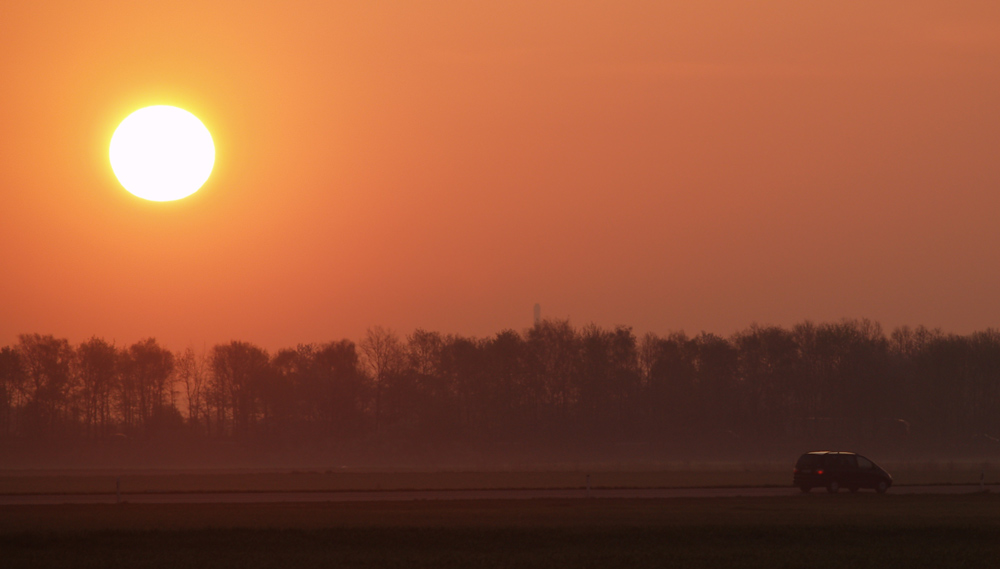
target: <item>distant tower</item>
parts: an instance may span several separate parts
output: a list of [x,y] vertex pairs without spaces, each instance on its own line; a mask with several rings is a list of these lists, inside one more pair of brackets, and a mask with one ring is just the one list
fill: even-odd
[[540,324],[541,320],[541,307],[539,303],[534,304],[534,321],[535,325]]

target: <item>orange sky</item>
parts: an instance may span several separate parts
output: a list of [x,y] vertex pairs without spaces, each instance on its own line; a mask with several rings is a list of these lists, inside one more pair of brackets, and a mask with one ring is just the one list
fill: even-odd
[[[732,332],[751,324],[870,317],[887,325],[924,324],[962,333],[1000,323],[1000,2],[976,2],[744,2],[236,2],[122,2],[3,2],[0,15],[0,346],[15,342],[18,333],[53,333],[77,342],[94,334],[123,343],[153,335],[173,349],[241,338],[270,348],[359,336],[371,325],[483,335],[529,326],[535,301],[549,317],[570,317],[575,324],[632,325],[638,331]],[[217,160],[212,179],[193,197],[164,205],[135,198],[117,184],[107,160],[108,141],[117,124],[134,109],[153,104],[179,105],[200,117],[216,138]]]

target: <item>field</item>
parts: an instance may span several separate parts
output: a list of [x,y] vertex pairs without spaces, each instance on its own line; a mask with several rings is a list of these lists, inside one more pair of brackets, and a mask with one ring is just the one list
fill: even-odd
[[819,567],[988,567],[1000,560],[1000,495],[971,493],[962,495],[807,495],[778,498],[731,498],[652,500],[565,500],[412,502],[317,504],[12,506],[0,507],[0,559],[4,568],[37,567],[413,567]]
[[[730,462],[726,463],[673,463],[640,468],[619,468],[606,466],[486,471],[457,469],[433,471],[421,470],[370,471],[346,469],[318,471],[259,471],[245,470],[213,471],[0,471],[0,494],[43,494],[110,493],[115,491],[116,479],[121,477],[122,493],[169,492],[292,492],[370,490],[540,488],[585,488],[589,477],[592,488],[675,488],[700,487],[789,486],[791,481],[791,464]],[[924,462],[883,463],[893,476],[897,485],[978,484],[982,475],[986,484],[1000,484],[1000,464],[980,461]]]

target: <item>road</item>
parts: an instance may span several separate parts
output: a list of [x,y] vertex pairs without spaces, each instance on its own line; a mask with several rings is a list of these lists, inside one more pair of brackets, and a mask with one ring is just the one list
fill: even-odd
[[[789,487],[739,487],[733,488],[619,489],[521,489],[367,491],[313,492],[216,492],[194,493],[133,493],[121,495],[121,501],[136,504],[235,503],[357,502],[443,500],[513,500],[607,498],[646,499],[740,497],[783,497],[801,495],[797,489]],[[85,504],[112,504],[118,501],[116,494],[26,494],[22,495],[0,495],[0,505]],[[895,486],[888,491],[893,494],[952,494],[973,493],[981,490],[980,485],[936,485],[932,486]],[[986,485],[989,492],[1000,492],[1000,485]],[[811,494],[827,496],[827,492],[817,488]]]

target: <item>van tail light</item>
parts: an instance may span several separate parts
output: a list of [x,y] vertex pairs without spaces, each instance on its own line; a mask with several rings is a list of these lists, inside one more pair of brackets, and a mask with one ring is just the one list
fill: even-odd
[[793,473],[799,473],[799,469],[798,468],[794,468],[793,471]]
[[817,474],[820,475],[824,474],[824,470],[821,469],[817,471]]

